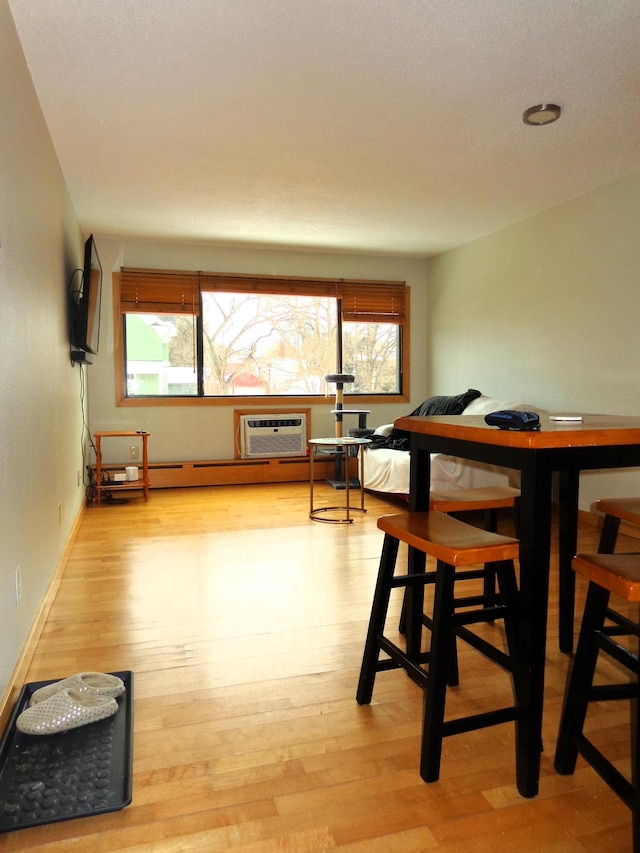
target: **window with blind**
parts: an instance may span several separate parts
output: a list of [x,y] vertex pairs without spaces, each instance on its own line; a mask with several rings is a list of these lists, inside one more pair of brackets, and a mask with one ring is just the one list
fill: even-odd
[[365,397],[406,395],[408,288],[401,282],[360,281],[273,277],[123,268],[115,278],[114,306],[117,316],[116,354],[119,396],[124,401],[171,399],[287,398],[322,396],[326,393],[324,375],[338,372],[352,373],[356,380],[346,391]]

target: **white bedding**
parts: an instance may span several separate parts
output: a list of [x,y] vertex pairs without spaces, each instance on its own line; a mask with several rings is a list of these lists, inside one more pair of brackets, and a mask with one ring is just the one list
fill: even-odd
[[[440,454],[431,454],[431,489],[440,491],[461,488],[472,488],[502,485],[511,485],[509,471],[493,466]],[[364,449],[364,487],[369,490],[401,495],[409,495],[409,481],[410,453],[383,448],[372,450]]]
[[[459,488],[474,488],[492,486],[519,486],[516,473],[508,469],[454,457],[443,454],[431,454],[431,489],[441,491]],[[409,485],[410,453],[382,448],[373,450],[365,447],[364,454],[364,487],[369,490],[400,495],[409,495]],[[481,396],[469,404],[464,411],[465,415],[483,415],[503,409],[541,411],[530,405]],[[388,424],[374,430],[378,434],[388,434],[394,425]]]

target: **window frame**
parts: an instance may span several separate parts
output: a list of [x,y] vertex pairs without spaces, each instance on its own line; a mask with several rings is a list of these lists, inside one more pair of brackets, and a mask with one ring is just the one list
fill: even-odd
[[243,405],[326,405],[326,397],[317,395],[231,396],[176,396],[128,397],[127,392],[124,336],[124,315],[128,313],[188,313],[200,325],[200,290],[246,293],[267,293],[293,295],[327,296],[342,299],[342,320],[348,322],[391,322],[402,327],[399,362],[401,392],[388,394],[344,394],[361,403],[384,403],[407,402],[410,398],[410,347],[409,308],[410,288],[402,281],[271,276],[248,274],[132,268],[123,268],[112,273],[113,295],[115,393],[117,407],[174,406],[237,406],[241,399]]

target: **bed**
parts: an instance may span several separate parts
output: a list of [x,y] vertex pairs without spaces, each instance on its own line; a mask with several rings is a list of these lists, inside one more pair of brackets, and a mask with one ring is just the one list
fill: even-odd
[[[431,489],[439,491],[461,488],[475,488],[491,486],[511,486],[519,488],[518,473],[497,466],[461,459],[443,454],[431,454]],[[409,494],[410,451],[383,446],[364,448],[364,488],[371,491],[404,496]],[[528,404],[496,399],[478,393],[476,397],[465,404],[461,411],[449,410],[449,414],[483,415],[503,409],[541,411]],[[373,435],[387,438],[393,435],[394,429],[393,424],[385,424],[372,431]],[[455,398],[436,398],[440,400],[464,400],[465,395],[459,395]],[[430,401],[425,401],[419,409],[424,413],[431,410],[424,405]]]

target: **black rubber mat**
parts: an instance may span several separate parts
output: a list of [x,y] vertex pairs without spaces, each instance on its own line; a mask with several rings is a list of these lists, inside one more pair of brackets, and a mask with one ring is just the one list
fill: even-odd
[[119,710],[111,717],[64,733],[42,736],[25,735],[16,729],[15,720],[28,705],[34,691],[52,681],[27,683],[23,688],[0,746],[0,833],[119,810],[130,804],[132,793],[133,702],[133,672],[113,672],[125,682],[126,692],[118,698]]

